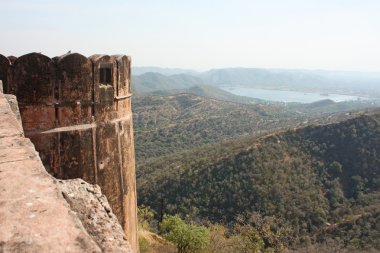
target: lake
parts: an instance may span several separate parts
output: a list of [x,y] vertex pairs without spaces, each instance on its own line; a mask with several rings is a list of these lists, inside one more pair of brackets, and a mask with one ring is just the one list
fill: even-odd
[[366,99],[358,96],[345,95],[328,93],[329,94],[324,94],[308,92],[291,91],[279,90],[271,90],[255,88],[237,87],[221,87],[221,89],[236,95],[250,97],[255,98],[272,101],[283,102],[291,102],[306,103],[310,103],[322,100],[329,99],[335,102],[349,101],[361,99]]

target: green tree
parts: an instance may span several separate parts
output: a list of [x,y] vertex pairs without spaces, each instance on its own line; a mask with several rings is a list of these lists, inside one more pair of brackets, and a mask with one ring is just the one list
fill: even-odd
[[144,205],[140,205],[142,206],[138,206],[137,212],[138,216],[138,221],[139,227],[148,230],[154,230],[154,220],[155,212],[151,208]]
[[235,228],[235,233],[239,234],[239,235],[241,242],[241,248],[242,252],[247,253],[255,253],[260,252],[264,249],[265,245],[263,238],[260,235],[259,231],[258,231],[253,227],[249,225],[236,225]]
[[335,161],[333,161],[329,166],[328,170],[331,176],[332,175],[333,177],[337,177],[341,175],[343,171],[342,166],[339,162]]
[[209,230],[205,227],[192,224],[187,224],[177,215],[173,216],[165,215],[163,220],[161,224],[161,229],[164,234],[164,238],[174,243],[177,247],[178,253],[195,253],[200,252],[208,247],[210,241],[209,234]]

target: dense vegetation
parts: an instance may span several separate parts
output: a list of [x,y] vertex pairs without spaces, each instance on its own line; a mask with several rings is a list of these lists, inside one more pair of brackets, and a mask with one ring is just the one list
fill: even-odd
[[212,142],[223,140],[242,135],[257,133],[271,129],[276,129],[293,125],[297,122],[302,122],[305,116],[300,116],[295,112],[290,112],[284,105],[268,104],[240,104],[212,99],[202,97],[189,94],[182,94],[173,96],[160,96],[138,97],[133,100],[134,116],[134,126],[136,157],[139,165],[145,160],[186,149],[188,149]]
[[[343,116],[331,114],[337,111],[345,111],[346,107],[338,103],[317,103],[306,105],[295,104],[287,105],[279,103],[242,104],[199,96],[191,94],[178,94],[169,96],[138,96],[133,99],[134,126],[136,157],[138,166],[150,159],[215,142],[255,134],[260,134],[267,131],[272,131],[277,129],[290,128],[313,123],[324,123],[339,120]],[[330,111],[329,115],[320,111]]]
[[209,246],[210,242],[209,235],[209,231],[206,227],[198,225],[192,224],[186,224],[179,216],[175,216],[165,215],[160,225],[160,229],[164,235],[165,239],[175,244],[179,253],[192,253],[199,252],[205,250]]
[[192,75],[182,74],[177,74],[168,76],[157,73],[149,72],[141,75],[133,75],[133,93],[138,94],[150,93],[150,92],[170,90],[177,89],[183,89],[198,85],[202,85],[204,84],[203,80],[199,78]]
[[[268,104],[268,102],[266,101],[254,98],[235,95],[231,93],[217,87],[205,85],[196,85],[185,89],[181,89],[163,90],[153,92],[148,95],[158,95],[165,96],[182,94],[190,94],[202,97],[229,102],[232,102],[240,104],[251,104],[259,102],[263,104]],[[271,104],[275,104],[274,102]]]
[[[362,115],[337,123],[321,126],[313,126],[259,137],[247,136],[212,144],[164,156],[158,156],[138,165],[138,188],[139,202],[150,206],[158,213],[179,214],[192,220],[202,222],[206,220],[215,223],[221,223],[231,229],[236,226],[236,217],[260,217],[264,220],[274,220],[270,228],[283,227],[290,239],[285,240],[289,247],[329,247],[330,243],[336,247],[366,250],[370,248],[380,249],[380,113],[376,112]],[[158,110],[156,121],[144,124],[153,128],[162,123],[164,127],[177,112],[173,109],[172,113],[162,114]],[[215,123],[214,128],[208,126],[203,129],[213,129],[211,133],[222,127],[223,120]],[[188,106],[194,101],[184,100],[177,103]],[[185,127],[181,126],[178,131],[182,134],[187,132]],[[190,114],[196,106],[196,102],[190,106]],[[144,125],[143,116],[137,123]],[[195,133],[190,127],[188,136]],[[136,143],[140,140],[137,133]],[[246,122],[255,122],[252,118]]]

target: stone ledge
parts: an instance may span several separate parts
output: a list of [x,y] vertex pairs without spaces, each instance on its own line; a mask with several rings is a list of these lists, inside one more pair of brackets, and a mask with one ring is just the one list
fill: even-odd
[[97,244],[88,234],[75,212],[72,211],[57,187],[57,181],[48,174],[44,168],[38,155],[29,139],[24,137],[21,125],[12,111],[4,96],[0,91],[0,252],[103,252]]

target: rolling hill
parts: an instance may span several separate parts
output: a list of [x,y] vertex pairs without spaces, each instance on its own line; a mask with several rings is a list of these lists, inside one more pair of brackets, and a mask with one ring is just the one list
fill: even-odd
[[290,127],[301,123],[310,116],[290,111],[284,105],[268,104],[242,104],[219,100],[198,96],[191,94],[179,94],[168,96],[153,96],[135,97],[133,100],[134,116],[134,128],[136,157],[138,167],[144,160],[148,159],[214,142],[237,137],[241,135],[256,134],[266,131],[286,127]]
[[[149,95],[155,95],[164,96],[182,94],[191,94],[207,98],[224,101],[244,104],[263,103],[269,103],[269,102],[262,100],[249,97],[235,95],[229,92],[223,90],[217,87],[205,85],[197,85],[185,89],[181,89],[163,90],[150,93]],[[276,102],[270,102],[274,104]]]
[[167,213],[177,213],[200,220],[207,220],[228,225],[239,215],[257,214],[263,217],[271,217],[283,221],[289,229],[290,242],[288,246],[295,249],[315,245],[334,245],[340,248],[365,251],[372,249],[380,250],[380,125],[380,110],[352,115],[341,121],[324,125],[314,125],[259,136],[247,136],[191,149],[152,159],[140,165],[137,172],[139,203],[149,205],[159,213],[162,208]]
[[157,73],[152,72],[148,72],[141,75],[135,75],[132,77],[133,87],[133,92],[139,95],[146,93],[149,93],[157,91],[174,90],[183,89],[198,85],[203,85],[203,80],[197,77],[190,75],[183,74],[179,74],[167,76]]
[[[360,108],[366,108],[368,104],[360,104],[343,102],[338,104],[328,100],[305,105],[301,104],[263,103],[256,100],[246,99],[247,104],[233,102],[243,100],[223,91],[219,93],[212,88],[198,86],[183,90],[193,93],[177,93],[178,90],[157,92],[155,96],[135,96],[132,101],[133,105],[134,128],[136,156],[138,167],[145,160],[210,143],[229,139],[281,129],[297,127],[307,124],[332,122],[346,116],[340,113]],[[173,91],[173,95],[160,96],[157,94],[171,94]]]

